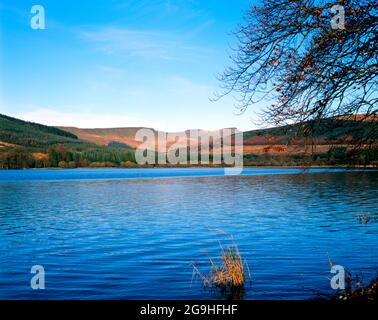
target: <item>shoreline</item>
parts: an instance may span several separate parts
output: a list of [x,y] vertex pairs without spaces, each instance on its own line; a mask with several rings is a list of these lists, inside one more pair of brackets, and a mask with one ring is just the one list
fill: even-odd
[[[79,170],[83,169],[88,170],[115,169],[113,170],[128,169],[232,169],[237,167],[210,166],[146,166],[124,167],[118,166],[120,167],[107,166],[109,167],[94,167],[86,166],[88,167],[64,168],[55,167],[37,168],[31,168],[9,169],[0,169],[0,171],[8,171],[12,170],[17,171],[32,171],[55,170],[59,171],[72,170]],[[350,166],[344,165],[328,166],[314,165],[312,166],[244,166],[240,169],[304,169],[302,170],[311,169],[347,169],[354,170],[358,169],[361,170],[365,169],[367,170],[378,169],[378,166],[374,165],[366,165],[368,166],[358,165]]]

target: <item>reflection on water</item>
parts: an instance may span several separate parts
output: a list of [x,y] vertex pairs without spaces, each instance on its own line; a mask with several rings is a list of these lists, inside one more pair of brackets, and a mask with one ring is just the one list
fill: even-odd
[[[212,171],[204,176],[198,176],[198,170],[185,171],[186,179],[172,169],[161,174],[166,179],[122,179],[131,171],[87,170],[78,177],[78,171],[0,171],[0,299],[64,299],[208,299],[227,298],[258,299],[305,299],[314,297],[319,293],[330,294],[328,254],[334,263],[344,265],[353,273],[363,273],[367,282],[378,271],[378,224],[374,218],[378,217],[378,172],[343,172],[295,174],[267,169],[259,174],[230,177],[215,175]],[[241,292],[223,292],[202,289],[200,281],[191,285],[192,269],[189,262],[194,261],[206,271],[209,256],[216,258],[219,254],[218,236],[208,231],[205,226],[222,229],[234,236],[243,257],[248,260],[254,282]],[[30,289],[30,268],[36,264],[44,266],[46,271],[46,291],[34,291]],[[359,214],[368,214],[371,223],[361,224]],[[152,173],[159,178],[159,170]]]

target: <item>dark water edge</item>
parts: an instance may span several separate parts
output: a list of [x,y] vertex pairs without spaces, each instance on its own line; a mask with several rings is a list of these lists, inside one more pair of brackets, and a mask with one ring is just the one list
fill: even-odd
[[[357,216],[363,212],[373,218],[378,217],[378,173],[374,171],[359,171],[319,169],[306,171],[295,169],[249,169],[240,176],[223,176],[219,169],[139,169],[53,170],[0,171],[0,299],[226,299],[231,297],[242,299],[309,299],[332,296],[335,292],[330,288],[328,255],[335,264],[345,265],[352,273],[362,274],[367,282],[375,276],[378,263],[378,227],[376,221],[362,225]],[[236,295],[202,288],[199,280],[191,285],[192,270],[189,262],[195,261],[203,272],[208,268],[207,256],[219,257],[218,239],[224,241],[224,235],[207,230],[205,226],[223,230],[234,237],[244,258],[248,260],[254,281]],[[30,287],[30,267],[36,264],[44,265],[46,272],[46,291],[33,291]]]
[[219,176],[248,175],[266,175],[289,174],[331,173],[352,172],[378,172],[378,169],[359,169],[337,168],[265,168],[257,168],[245,168],[241,169],[233,168],[129,168],[125,169],[117,168],[95,169],[37,169],[15,170],[0,170],[0,181],[6,181],[10,182],[14,181],[59,180],[89,180],[93,179],[106,180],[154,178],[173,178],[196,177],[215,177]]

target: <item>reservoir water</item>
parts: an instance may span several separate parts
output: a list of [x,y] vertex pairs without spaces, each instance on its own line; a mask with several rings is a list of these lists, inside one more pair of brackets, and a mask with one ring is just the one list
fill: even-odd
[[[224,176],[222,169],[80,169],[74,170],[50,170],[0,171],[0,299],[228,299],[228,295],[218,291],[205,289],[199,280],[191,283],[193,269],[190,263],[195,262],[201,271],[206,272],[209,266],[208,257],[219,258],[219,242],[227,244],[227,237],[219,229],[234,238],[243,257],[249,262],[253,283],[248,283],[238,298],[243,299],[310,299],[334,294],[329,280],[331,276],[328,257],[336,264],[344,266],[354,275],[359,274],[367,284],[378,272],[378,172],[322,169],[312,170],[288,169],[245,169],[239,176]],[[32,290],[30,286],[31,268],[36,264],[45,268],[45,290]],[[362,223],[359,214],[369,218],[368,223]]]

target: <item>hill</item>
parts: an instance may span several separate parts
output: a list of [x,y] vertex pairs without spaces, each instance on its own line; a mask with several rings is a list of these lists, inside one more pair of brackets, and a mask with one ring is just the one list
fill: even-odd
[[69,132],[61,130],[57,128],[24,121],[4,115],[0,114],[0,145],[6,146],[6,144],[10,144],[14,146],[21,146],[32,150],[41,151],[51,146],[59,144],[64,145],[71,148],[75,148],[88,146],[89,143],[79,140],[77,136]]
[[57,127],[57,129],[66,131],[78,137],[83,140],[93,143],[100,146],[108,146],[110,143],[115,142],[121,143],[135,148],[140,144],[135,141],[135,136],[137,132],[140,128],[137,127],[133,128],[110,128],[88,129],[84,129],[73,127]]
[[[377,131],[377,118],[364,119],[366,121],[360,121],[363,116],[354,116],[353,120],[345,117],[342,119],[330,119],[322,121],[318,126],[314,123],[307,123],[305,130],[314,127],[314,134],[311,142],[307,139],[294,136],[298,130],[298,125],[288,125],[275,128],[271,128],[248,131],[243,133],[244,143],[244,151],[245,155],[254,154],[304,154],[310,152],[327,152],[336,145],[341,146],[361,136],[364,136],[368,130],[373,130]],[[77,136],[81,139],[102,146],[109,146],[122,145],[136,148],[142,143],[135,140],[135,135],[140,128],[116,128],[94,129],[83,129],[72,127],[58,127]],[[201,131],[202,134],[212,135],[212,131]],[[172,140],[167,142],[168,148],[174,141]],[[152,129],[156,137],[158,131]],[[183,132],[177,134],[183,134]]]
[[293,153],[305,153],[308,147],[311,147],[311,152],[327,152],[331,147],[340,146],[352,143],[367,135],[374,136],[378,139],[378,127],[377,118],[368,120],[361,120],[362,114],[357,120],[345,119],[324,119],[319,125],[315,122],[307,122],[302,129],[303,133],[311,130],[311,141],[308,137],[297,135],[299,125],[290,125],[273,128],[249,131],[244,133],[244,144],[247,150],[251,150],[255,147],[270,147],[270,153],[284,152]]
[[74,134],[64,130],[35,123],[24,121],[4,115],[0,114],[0,167],[5,169],[35,167],[66,167],[89,166],[93,164],[96,166],[110,166],[124,162],[130,162],[134,161],[133,149],[125,145],[121,146],[116,145],[107,147],[102,147],[87,141],[81,140]]
[[[0,168],[45,167],[87,167],[136,166],[134,151],[141,142],[135,140],[135,135],[140,128],[121,128],[83,129],[72,127],[52,127],[24,121],[0,114]],[[377,163],[378,157],[377,146],[356,156],[350,157],[350,143],[369,132],[378,138],[377,118],[365,118],[359,116],[354,119],[346,118],[331,119],[323,120],[319,126],[314,122],[305,123],[303,130],[313,129],[312,140],[296,135],[299,125],[289,125],[280,127],[254,130],[241,133],[244,139],[244,164],[252,166],[268,165],[279,166],[355,164],[364,165]],[[216,148],[210,145],[210,152],[214,154],[221,152],[222,148]],[[195,143],[188,137],[181,148],[186,148],[188,142]],[[213,131],[201,131],[201,134],[212,136]],[[168,148],[176,140],[172,139],[166,142]],[[157,149],[152,143],[151,147],[160,152],[164,152]],[[222,145],[222,141],[216,141],[218,146]],[[160,132],[154,130],[155,136]]]
[[[79,128],[73,127],[56,127],[69,132],[79,137],[79,139],[90,142],[96,144],[100,146],[121,146],[125,147],[128,146],[131,148],[136,148],[142,143],[135,139],[137,132],[141,129],[148,129],[153,131],[156,138],[159,133],[167,134],[167,132],[158,131],[154,129],[150,128],[135,127],[115,128],[108,128],[86,129]],[[195,141],[190,141],[188,130],[184,132],[178,132],[172,133],[173,135],[177,134],[179,135],[186,134],[188,137],[187,142],[185,142],[185,146],[191,142],[195,143]],[[200,134],[206,136],[210,136],[214,133],[213,131],[199,130]],[[176,142],[175,139],[168,139],[167,143],[167,147],[171,146],[172,144]],[[158,150],[157,146],[152,144],[150,149]]]

